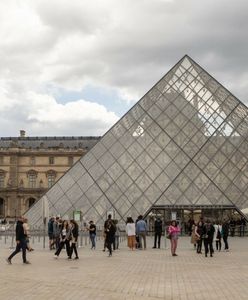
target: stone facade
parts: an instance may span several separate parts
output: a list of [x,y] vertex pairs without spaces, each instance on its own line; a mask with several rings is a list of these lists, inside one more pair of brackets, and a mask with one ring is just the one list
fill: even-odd
[[20,137],[0,138],[0,218],[8,217],[13,218],[25,213],[59,178],[79,159],[91,148],[92,148],[101,137],[25,137],[22,131]]

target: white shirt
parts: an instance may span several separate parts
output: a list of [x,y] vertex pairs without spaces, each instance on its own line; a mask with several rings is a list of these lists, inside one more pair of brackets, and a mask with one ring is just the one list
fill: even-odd
[[127,223],[126,228],[126,232],[128,236],[135,236],[136,234],[135,227],[135,223]]

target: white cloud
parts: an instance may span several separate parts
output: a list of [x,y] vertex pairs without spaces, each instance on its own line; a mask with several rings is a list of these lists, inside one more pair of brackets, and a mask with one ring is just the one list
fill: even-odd
[[[114,113],[104,109],[105,101],[98,106],[79,99],[75,103],[69,98],[67,104],[59,104],[46,86],[53,86],[55,90],[60,88],[70,91],[81,91],[85,86],[89,85],[115,91],[122,100],[131,104],[149,90],[186,52],[235,94],[245,102],[247,91],[247,71],[248,67],[247,54],[248,50],[247,35],[248,20],[247,16],[248,4],[246,0],[240,0],[238,4],[232,1],[202,0],[200,6],[197,0],[177,1],[151,0],[96,0],[92,1],[80,0],[21,0],[1,0],[0,5],[0,67],[1,123],[7,124],[11,121],[12,127],[6,126],[0,132],[0,136],[13,134],[22,126],[28,126],[27,132],[46,135],[63,134],[78,134],[78,127],[86,128],[89,123],[89,134],[98,134],[109,127],[117,117]],[[67,120],[69,114],[74,114],[74,119]],[[11,108],[19,109],[13,113]],[[56,119],[58,124],[51,122]],[[99,98],[94,101],[100,103]],[[67,126],[62,125],[65,121]]]

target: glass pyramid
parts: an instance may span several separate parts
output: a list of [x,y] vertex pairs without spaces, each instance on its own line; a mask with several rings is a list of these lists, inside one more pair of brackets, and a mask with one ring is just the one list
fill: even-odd
[[247,190],[248,184],[248,111],[247,107],[243,104],[188,56],[185,56],[106,133],[99,142],[66,173],[26,214],[31,224],[42,224],[42,213],[44,201],[49,205],[50,215],[58,215],[72,217],[73,211],[81,210],[84,221],[94,220],[99,225],[103,223],[108,212],[114,212],[116,217],[120,222],[124,222],[129,215],[135,218],[141,214],[146,214],[152,206],[167,207],[188,207],[192,209],[199,207],[219,208],[232,207],[238,210],[248,206],[248,195]]

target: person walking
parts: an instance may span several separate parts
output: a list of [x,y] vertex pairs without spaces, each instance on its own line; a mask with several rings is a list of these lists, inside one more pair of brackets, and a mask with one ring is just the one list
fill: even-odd
[[114,250],[118,250],[119,248],[120,232],[120,226],[118,224],[118,220],[114,220],[115,228],[116,226],[115,237],[114,246]]
[[31,252],[31,251],[35,251],[34,250],[30,245],[30,228],[28,223],[28,219],[27,218],[23,218],[23,223],[24,233],[26,237],[26,240],[27,250]]
[[49,248],[50,250],[54,249],[54,239],[53,224],[55,220],[55,218],[53,217],[51,217],[48,222],[48,230],[49,244]]
[[[154,224],[154,247],[153,245],[154,250],[158,246],[158,248],[160,248],[160,244],[162,232],[162,220],[159,218],[161,217],[157,217]],[[158,240],[158,244],[157,243]]]
[[209,256],[208,255],[208,252],[210,252],[210,257],[214,256],[213,255],[214,250],[213,249],[213,238],[215,230],[213,225],[210,221],[209,218],[204,225],[203,228],[203,235],[204,243],[205,253],[205,257]]
[[141,214],[138,218],[138,221],[136,225],[136,231],[139,237],[139,240],[140,248],[138,249],[142,250],[142,239],[144,243],[144,250],[146,250],[146,239],[147,229],[147,225],[145,221],[144,222],[143,217]]
[[178,243],[178,239],[180,231],[180,227],[178,225],[176,220],[172,220],[170,225],[168,229],[168,233],[170,237],[171,247],[171,252],[172,256],[179,256],[176,253],[176,251]]
[[104,246],[102,251],[105,252],[106,246],[107,248],[107,244],[106,237],[107,233],[106,231],[109,219],[110,220],[112,220],[112,216],[110,213],[107,218],[107,220],[105,220],[104,225],[103,236],[104,242]]
[[90,221],[89,224],[90,225],[88,229],[89,231],[89,235],[91,243],[91,247],[92,251],[94,249],[96,249],[96,226],[93,221]]
[[63,249],[64,245],[66,246],[66,250],[68,258],[70,258],[70,247],[71,231],[69,227],[68,221],[66,220],[65,219],[62,223],[62,226],[60,236],[60,242],[59,247],[55,253],[54,256],[54,258],[58,258],[62,249]]
[[126,228],[127,238],[128,246],[130,250],[134,250],[136,245],[136,235],[135,224],[132,218],[133,217],[128,217],[127,220],[126,224]]
[[53,228],[54,242],[56,250],[58,250],[60,241],[60,236],[62,223],[61,222],[60,217],[57,216],[54,222],[53,223]]
[[26,253],[27,245],[26,240],[27,236],[25,234],[23,224],[24,218],[22,217],[20,217],[17,222],[16,227],[16,248],[15,250],[6,260],[8,264],[12,264],[11,260],[12,260],[13,257],[22,250],[22,255],[23,263],[26,264],[30,264],[30,263],[26,258]]
[[202,252],[202,243],[203,227],[203,222],[200,220],[197,224],[195,228],[195,234],[197,238],[197,247],[196,252],[199,254],[203,253]]
[[224,251],[228,252],[229,250],[228,238],[229,234],[229,224],[227,220],[225,218],[222,226],[222,235],[224,243],[225,246]]
[[79,232],[79,230],[77,222],[73,220],[71,220],[70,223],[71,236],[71,240],[70,255],[69,254],[68,259],[71,259],[72,257],[73,251],[75,254],[75,258],[73,259],[79,259],[77,249],[77,243]]
[[106,244],[107,248],[109,251],[109,256],[112,256],[112,244],[114,243],[115,235],[116,228],[112,219],[110,219],[107,221],[106,228]]

